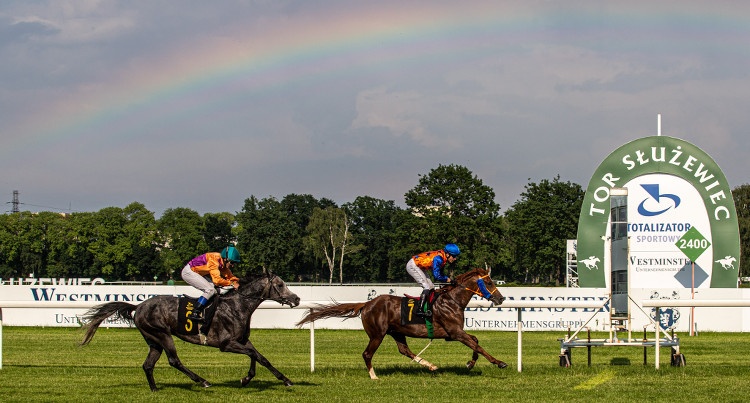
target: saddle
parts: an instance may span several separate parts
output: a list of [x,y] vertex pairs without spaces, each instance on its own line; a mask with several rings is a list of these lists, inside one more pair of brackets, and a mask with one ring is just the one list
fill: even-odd
[[[430,319],[431,315],[432,307],[435,301],[440,294],[437,290],[433,290],[428,294],[427,301],[422,301],[420,296],[413,296],[405,293],[401,300],[401,324],[426,324],[425,318]],[[422,309],[430,314],[426,315],[420,315]]]
[[208,333],[220,299],[220,294],[210,300],[204,309],[204,322],[198,326],[199,322],[196,322],[187,318],[188,314],[192,312],[194,308],[197,304],[198,298],[194,298],[186,295],[178,296],[178,310],[177,314],[178,322],[177,333],[185,335],[195,335],[199,334],[204,335]]

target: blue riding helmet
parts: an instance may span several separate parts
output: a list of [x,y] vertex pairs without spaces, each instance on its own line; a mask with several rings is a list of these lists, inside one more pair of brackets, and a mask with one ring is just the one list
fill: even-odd
[[221,257],[235,263],[239,263],[241,260],[239,252],[234,246],[229,246],[222,249],[221,253]]
[[457,258],[460,253],[460,249],[459,248],[456,244],[450,243],[444,247],[444,251],[450,255]]

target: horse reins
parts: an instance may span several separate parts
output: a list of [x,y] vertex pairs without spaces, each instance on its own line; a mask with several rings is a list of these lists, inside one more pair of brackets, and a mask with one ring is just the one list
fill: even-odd
[[[272,276],[268,276],[268,283],[265,285],[263,290],[260,295],[260,299],[271,299],[272,280]],[[257,298],[248,295],[241,292],[239,292],[240,294],[241,295],[247,298]],[[280,291],[279,294],[280,296]]]
[[[484,298],[489,299],[489,298],[484,295],[481,291],[480,286],[477,281],[477,284],[476,289],[471,289],[465,286],[464,285],[465,290],[472,292],[472,293]],[[484,280],[485,278],[489,279],[490,278],[489,274],[477,278],[486,284]],[[488,290],[488,291],[490,295],[493,293]]]

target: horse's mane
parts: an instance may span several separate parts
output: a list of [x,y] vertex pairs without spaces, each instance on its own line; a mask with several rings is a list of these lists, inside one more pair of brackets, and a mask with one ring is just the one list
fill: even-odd
[[461,274],[456,277],[456,282],[462,282],[467,279],[476,276],[482,276],[486,274],[486,270],[481,268],[475,268],[467,272]]
[[229,295],[233,293],[239,293],[246,296],[251,296],[246,292],[252,289],[255,284],[259,281],[263,279],[271,279],[276,275],[269,271],[270,272],[256,273],[248,273],[241,277],[239,283],[241,284],[237,290],[233,289],[224,295]]
[[242,285],[248,283],[253,283],[263,278],[267,278],[269,275],[266,273],[248,273],[241,277],[240,280],[240,284]]

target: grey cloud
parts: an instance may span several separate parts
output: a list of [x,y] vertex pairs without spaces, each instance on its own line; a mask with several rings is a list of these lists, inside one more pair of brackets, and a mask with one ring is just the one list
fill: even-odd
[[41,38],[55,35],[59,33],[60,29],[47,22],[39,20],[21,21],[14,21],[9,18],[4,18],[0,17],[0,46],[21,45],[34,38]]

